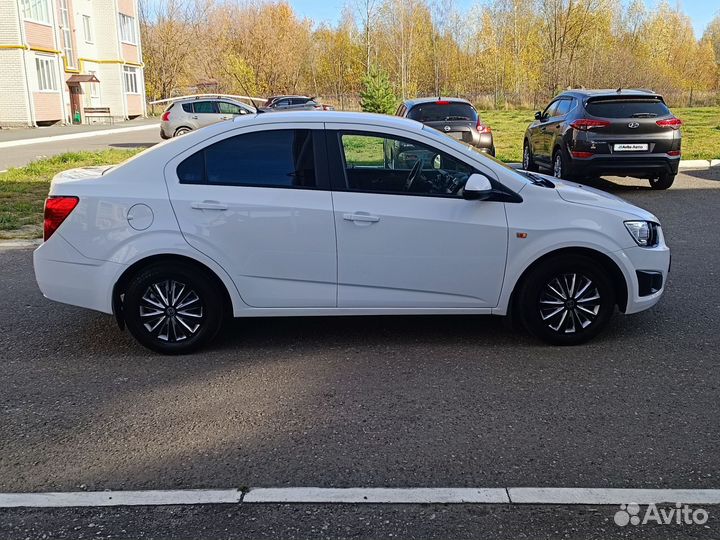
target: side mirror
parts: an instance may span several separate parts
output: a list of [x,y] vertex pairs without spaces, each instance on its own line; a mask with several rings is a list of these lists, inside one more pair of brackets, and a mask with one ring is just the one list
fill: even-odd
[[490,197],[493,191],[492,185],[490,181],[486,176],[477,173],[473,173],[468,179],[463,190],[463,198],[470,200],[484,200]]
[[540,111],[536,111],[534,117],[536,120],[542,120],[543,118],[542,112]]

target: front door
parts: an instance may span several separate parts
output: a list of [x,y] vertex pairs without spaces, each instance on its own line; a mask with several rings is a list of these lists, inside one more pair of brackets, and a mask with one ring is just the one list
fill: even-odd
[[338,251],[338,307],[367,308],[489,308],[497,305],[503,280],[507,247],[507,225],[503,203],[464,200],[462,190],[473,168],[441,151],[392,135],[338,130],[328,132],[329,152],[340,152],[347,189],[333,192]]
[[80,84],[70,84],[68,85],[70,96],[71,110],[72,124],[79,124],[82,122],[81,103],[81,98],[82,92]]
[[261,308],[314,307],[335,307],[337,287],[336,243],[331,196],[321,167],[316,168],[316,163],[324,165],[324,160],[316,155],[325,151],[322,125],[309,123],[275,129],[269,126],[253,131],[247,128],[236,131],[234,136],[222,135],[213,139],[201,149],[193,148],[170,162],[164,171],[172,205],[184,237],[188,243],[220,264],[233,279],[244,302],[249,306]]

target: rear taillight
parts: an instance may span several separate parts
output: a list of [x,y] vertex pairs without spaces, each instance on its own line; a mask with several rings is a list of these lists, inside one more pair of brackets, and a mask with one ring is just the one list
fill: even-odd
[[682,120],[678,118],[673,117],[673,118],[661,120],[656,120],[656,124],[661,127],[669,127],[673,129],[679,129],[683,124]]
[[586,159],[591,157],[594,155],[592,152],[582,151],[572,151],[571,154],[573,158]]
[[170,111],[168,110],[163,113],[161,117],[161,121],[165,122],[169,121],[170,113]]
[[677,157],[681,155],[681,151],[679,150],[672,150],[667,152],[667,155],[673,157]]
[[577,119],[570,124],[570,126],[577,130],[583,131],[587,131],[593,129],[602,128],[606,127],[610,125],[609,121],[602,120],[584,119]]
[[490,127],[484,124],[480,121],[478,121],[476,128],[479,133],[492,133],[492,131]]
[[44,211],[44,241],[48,240],[78,204],[80,198],[73,196],[51,196],[46,199]]
[[323,105],[322,108],[323,110],[327,111],[331,110],[331,107],[327,105]]

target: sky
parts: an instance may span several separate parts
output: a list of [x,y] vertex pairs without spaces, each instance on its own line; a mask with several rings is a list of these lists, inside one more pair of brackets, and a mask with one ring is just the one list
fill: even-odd
[[[317,22],[327,22],[334,25],[339,19],[344,5],[352,0],[288,0],[296,12],[301,16],[310,18]],[[692,20],[696,36],[701,37],[707,25],[720,11],[720,0],[670,0],[671,5],[675,6],[679,4],[681,8]],[[466,9],[478,0],[456,0],[456,5],[461,9]],[[657,5],[661,0],[644,0],[650,10]]]

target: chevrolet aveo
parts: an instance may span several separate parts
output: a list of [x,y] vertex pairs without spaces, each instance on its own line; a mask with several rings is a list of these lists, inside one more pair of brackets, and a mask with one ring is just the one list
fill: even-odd
[[671,257],[658,221],[652,214],[603,192],[534,173],[516,171],[413,120],[360,113],[291,113],[248,115],[208,127],[149,149],[119,166],[74,169],[54,177],[45,209],[44,242],[34,253],[34,267],[40,290],[50,299],[114,315],[141,344],[161,353],[185,353],[211,341],[227,317],[351,315],[474,314],[512,315],[532,334],[552,344],[579,344],[598,334],[617,308],[628,315],[652,307],[663,293]]

